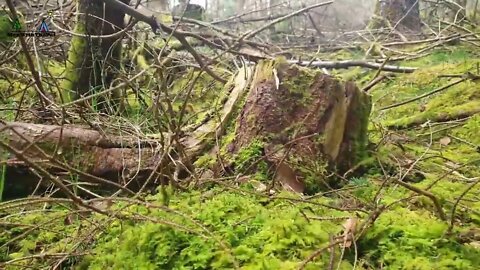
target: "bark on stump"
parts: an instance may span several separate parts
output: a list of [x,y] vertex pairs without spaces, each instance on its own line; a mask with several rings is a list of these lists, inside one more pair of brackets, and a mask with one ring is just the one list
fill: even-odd
[[[247,171],[235,173],[246,173],[258,171],[262,161],[268,166],[267,173],[276,182],[297,192],[314,193],[328,186],[337,186],[337,182],[332,181],[326,176],[333,170],[341,174],[353,167],[365,156],[367,141],[367,127],[371,106],[370,97],[358,89],[354,83],[350,82],[343,83],[331,76],[315,71],[278,61],[266,61],[258,65],[246,103],[237,119],[235,139],[229,147],[231,154],[237,156],[246,149],[260,146],[263,157],[261,161],[254,164]],[[238,163],[233,165],[238,169]]]

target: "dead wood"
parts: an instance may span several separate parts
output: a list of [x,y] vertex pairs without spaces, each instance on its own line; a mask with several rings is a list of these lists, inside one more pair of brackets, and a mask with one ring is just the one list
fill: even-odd
[[361,67],[378,70],[386,71],[390,72],[407,73],[412,73],[417,70],[417,68],[411,67],[405,67],[390,65],[385,65],[381,63],[376,63],[359,60],[347,60],[343,61],[312,61],[314,62],[306,61],[289,61],[289,63],[295,64],[303,66],[308,66],[320,68],[335,69],[344,69],[352,67]]
[[[270,165],[275,181],[297,192],[311,191],[324,185],[326,181],[326,175],[305,173],[322,167],[340,171],[346,171],[358,162],[363,156],[366,144],[366,129],[371,105],[369,96],[363,93],[351,82],[341,82],[330,76],[283,62],[265,61],[258,64],[249,95],[241,113],[237,119],[237,124],[235,140],[229,148],[232,154],[238,153],[243,149],[248,148],[254,143],[263,143],[264,160]],[[308,183],[312,186],[306,185],[306,178],[315,183]]]
[[[165,160],[164,156],[175,156],[176,149],[169,150],[172,155],[164,155],[164,146],[171,141],[167,133],[164,143],[156,139],[143,139],[131,136],[107,135],[105,133],[82,126],[67,125],[61,126],[35,124],[12,122],[0,122],[0,142],[5,146],[0,148],[0,155],[7,155],[7,171],[14,171],[26,166],[25,159],[30,163],[41,164],[41,167],[51,172],[55,172],[60,174],[80,172],[88,177],[83,181],[88,181],[96,177],[104,177],[134,189],[142,186],[144,181],[153,173],[158,173],[157,178],[168,172],[168,164],[171,160]],[[242,96],[249,83],[252,71],[248,68],[239,71],[237,75],[225,86],[233,89],[219,112],[205,123],[197,128],[187,136],[180,139],[182,149],[185,153],[181,162],[186,163],[196,158],[205,148],[213,136],[220,136],[233,110],[234,106]],[[160,163],[164,164],[163,171],[157,172]]]

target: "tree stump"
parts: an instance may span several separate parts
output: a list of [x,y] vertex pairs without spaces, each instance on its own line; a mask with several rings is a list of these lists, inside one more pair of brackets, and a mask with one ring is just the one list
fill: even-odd
[[385,27],[389,28],[393,31],[397,31],[403,34],[417,33],[421,32],[422,25],[419,8],[419,2],[416,0],[379,0],[376,5],[374,18],[371,21],[369,27],[373,29]]
[[[235,140],[227,147],[234,158],[234,167],[237,173],[245,173],[263,171],[269,178],[289,189],[299,192],[314,193],[327,187],[338,186],[328,175],[333,171],[340,173],[346,172],[364,158],[366,153],[368,119],[371,109],[371,97],[360,91],[353,82],[341,82],[333,77],[317,71],[288,64],[282,61],[266,61],[258,64],[246,103],[236,121]],[[246,162],[241,156],[247,153],[260,153],[261,160]]]

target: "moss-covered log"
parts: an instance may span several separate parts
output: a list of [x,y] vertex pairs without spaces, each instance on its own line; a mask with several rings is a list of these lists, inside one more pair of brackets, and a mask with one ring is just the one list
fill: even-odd
[[[237,157],[235,167],[241,173],[249,173],[241,170],[261,170],[277,181],[298,192],[315,192],[323,187],[337,184],[327,180],[326,175],[332,171],[345,172],[357,164],[365,156],[367,141],[367,123],[371,108],[370,96],[360,91],[353,82],[341,82],[333,77],[320,72],[294,66],[281,61],[269,61],[258,64],[249,95],[237,122],[235,139],[229,148],[231,153]],[[241,156],[252,154],[264,155],[262,161],[246,166],[248,157]]]
[[[73,36],[68,54],[67,67],[64,81],[62,85],[63,91],[63,99],[69,101],[93,93],[101,88],[108,88],[112,82],[120,68],[121,50],[121,35],[116,34],[124,28],[124,21],[125,13],[101,1],[85,0],[79,0],[77,4],[77,20],[74,32],[79,35]],[[114,101],[113,104],[118,104],[121,93],[116,91],[109,97],[104,97],[100,100],[92,101],[95,104],[106,102]],[[129,0],[122,0],[123,3],[129,3]]]
[[[38,183],[38,178],[23,174],[30,166],[25,159],[38,165],[55,175],[59,175],[67,182],[73,177],[79,177],[76,181],[100,183],[95,177],[100,177],[121,185],[125,185],[134,190],[142,186],[151,173],[157,173],[156,179],[161,179],[173,172],[173,166],[170,166],[171,158],[160,159],[164,152],[162,146],[166,145],[171,137],[167,133],[163,136],[151,135],[148,140],[139,141],[137,137],[110,135],[92,129],[88,127],[71,125],[59,126],[12,122],[8,123],[0,123],[0,165],[6,164],[7,175],[6,180],[7,190],[13,190],[20,186],[33,190]],[[252,73],[250,67],[242,70],[225,86],[225,99],[223,99],[223,106],[219,106],[218,111],[206,119],[203,124],[196,127],[186,136],[180,139],[180,145],[175,144],[170,149],[170,156],[176,157],[184,164],[188,164],[194,161],[216,136],[221,136],[235,106],[241,98],[250,82]],[[100,185],[103,190],[107,187],[112,188],[112,186]],[[165,138],[165,142],[160,141],[160,137]],[[50,184],[47,180],[42,184]]]

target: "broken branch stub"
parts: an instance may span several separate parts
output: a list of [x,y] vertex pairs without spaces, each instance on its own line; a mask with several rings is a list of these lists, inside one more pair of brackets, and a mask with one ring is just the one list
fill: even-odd
[[[317,71],[292,65],[278,61],[264,61],[259,63],[244,107],[237,119],[236,137],[229,148],[234,157],[254,144],[258,147],[260,141],[262,147],[263,161],[267,163],[269,168],[267,174],[273,177],[274,181],[293,191],[311,193],[316,192],[328,186],[337,184],[327,180],[327,175],[334,171],[341,173],[351,168],[365,156],[367,141],[367,128],[371,105],[370,96],[360,91],[353,82],[341,82],[335,78]],[[252,163],[248,170],[258,173],[259,161]]]

